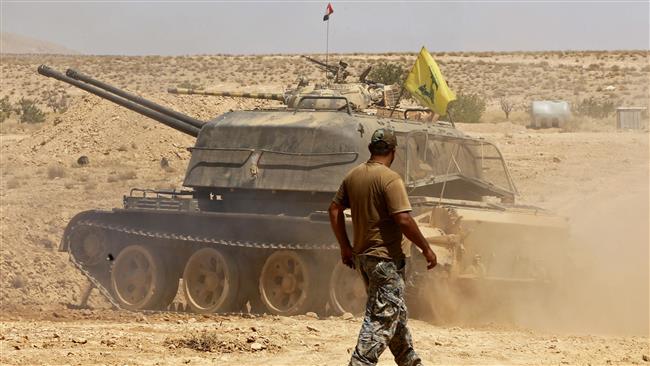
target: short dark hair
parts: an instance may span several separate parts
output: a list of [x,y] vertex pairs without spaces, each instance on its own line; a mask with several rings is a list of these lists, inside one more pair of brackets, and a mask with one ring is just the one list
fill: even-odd
[[377,156],[385,156],[389,154],[390,152],[394,151],[395,147],[390,145],[387,143],[383,141],[377,141],[368,145],[368,148],[371,154]]

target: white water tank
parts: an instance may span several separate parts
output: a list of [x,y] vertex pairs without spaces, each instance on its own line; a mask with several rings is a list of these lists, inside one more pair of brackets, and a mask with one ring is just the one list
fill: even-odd
[[541,128],[564,127],[567,121],[571,116],[569,103],[565,101],[533,101],[531,108],[532,121],[531,126],[533,128]]

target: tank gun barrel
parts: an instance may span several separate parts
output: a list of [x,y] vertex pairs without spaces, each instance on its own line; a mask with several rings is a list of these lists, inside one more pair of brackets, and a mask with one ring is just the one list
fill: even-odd
[[170,116],[200,129],[204,123],[204,122],[181,113],[162,106],[158,104],[134,94],[132,94],[108,84],[92,78],[76,70],[70,68],[66,70],[66,75],[74,79],[79,80],[110,92],[133,102],[144,106],[160,113]]
[[173,117],[167,114],[157,111],[125,98],[84,82],[68,76],[53,69],[45,65],[38,66],[38,73],[44,76],[53,78],[62,81],[117,104],[126,108],[155,120],[179,131],[192,136],[197,137],[200,130],[199,127]]
[[256,99],[262,99],[275,100],[285,102],[285,95],[281,93],[259,93],[241,92],[219,91],[207,91],[191,89],[181,88],[169,88],[168,92],[173,94],[190,95],[224,96],[229,97],[251,98]]
[[329,65],[323,62],[305,55],[302,55],[302,57],[313,63],[322,67],[328,70],[329,71],[336,72],[337,68],[337,67],[333,65]]

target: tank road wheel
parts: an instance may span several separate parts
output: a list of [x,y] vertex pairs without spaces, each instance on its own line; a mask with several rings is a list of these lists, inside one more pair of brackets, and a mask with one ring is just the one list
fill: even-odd
[[315,292],[319,289],[315,282],[314,263],[306,257],[294,251],[285,250],[273,252],[266,260],[261,271],[259,281],[259,290],[262,303],[273,314],[289,316],[307,312],[315,300]]
[[356,315],[361,315],[364,311],[367,298],[365,286],[363,279],[360,273],[338,262],[334,268],[329,283],[329,299],[332,310],[335,314],[339,315],[347,312]]
[[118,255],[113,265],[111,273],[111,286],[116,299],[122,307],[131,310],[151,309],[158,307],[160,299],[167,292],[164,283],[166,278],[161,258],[149,249],[140,245],[132,245],[123,249]]
[[86,228],[73,232],[70,242],[70,252],[77,262],[85,266],[93,266],[105,262],[108,251],[108,241],[105,232],[87,228]]
[[204,313],[232,311],[233,306],[238,298],[237,294],[239,289],[239,275],[234,265],[235,261],[214,248],[204,248],[195,252],[188,260],[183,275],[183,290],[188,304],[194,312]]

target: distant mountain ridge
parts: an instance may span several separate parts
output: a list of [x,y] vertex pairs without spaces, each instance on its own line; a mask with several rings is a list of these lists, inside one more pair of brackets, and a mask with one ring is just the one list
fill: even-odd
[[55,43],[44,41],[29,37],[6,32],[2,32],[0,35],[0,52],[4,54],[69,54],[67,55],[81,54],[78,52],[67,48],[61,45]]

